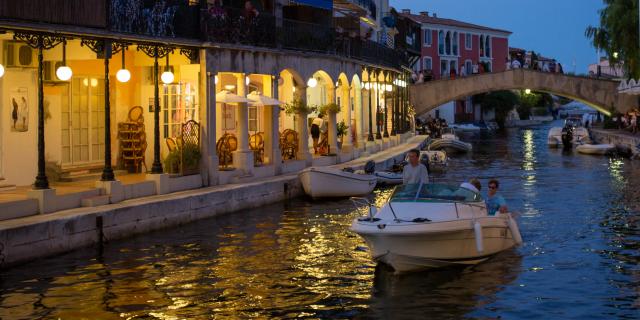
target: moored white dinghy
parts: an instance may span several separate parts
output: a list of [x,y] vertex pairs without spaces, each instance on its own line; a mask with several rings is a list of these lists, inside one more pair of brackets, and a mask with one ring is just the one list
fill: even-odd
[[299,173],[299,177],[302,183],[305,193],[313,198],[330,197],[348,197],[368,194],[372,192],[376,185],[377,179],[376,175],[366,174],[361,174],[345,171],[339,169],[326,167],[310,167]]
[[429,150],[445,150],[452,153],[459,152],[468,152],[472,150],[472,145],[469,143],[461,141],[455,134],[454,128],[444,128],[440,139],[435,139],[429,146]]
[[605,155],[615,150],[616,149],[615,145],[609,144],[583,144],[576,147],[576,151],[580,153],[587,154]]
[[380,185],[395,185],[402,184],[403,182],[403,176],[402,172],[379,171],[377,171],[373,174],[377,177],[377,184]]
[[499,213],[490,217],[479,193],[467,188],[438,184],[425,184],[423,185],[403,185],[396,188],[387,203],[377,211],[371,204],[368,217],[355,218],[350,229],[363,237],[368,245],[373,259],[390,265],[398,273],[455,265],[467,265],[479,263],[500,252],[522,243],[517,224],[510,214]]

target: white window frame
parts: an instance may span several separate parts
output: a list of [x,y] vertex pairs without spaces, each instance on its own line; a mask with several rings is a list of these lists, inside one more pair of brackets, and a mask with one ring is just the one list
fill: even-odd
[[[432,57],[428,56],[424,56],[423,59],[422,70],[431,70],[433,71],[433,64]],[[427,68],[427,61],[429,61],[430,68],[428,69]]]
[[[423,46],[426,47],[431,47],[433,43],[433,38],[432,29],[424,29],[423,38]],[[429,41],[426,40],[428,39]]]
[[472,50],[472,39],[473,35],[472,34],[467,32],[465,35],[465,49],[468,50]]

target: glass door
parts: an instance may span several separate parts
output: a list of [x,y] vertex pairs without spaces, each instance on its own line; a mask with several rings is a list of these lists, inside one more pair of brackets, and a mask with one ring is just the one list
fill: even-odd
[[84,78],[80,77],[71,79],[71,94],[62,96],[62,131],[62,163],[67,166],[71,166],[101,163],[104,159],[104,119],[105,115],[104,102],[104,80],[96,78]]

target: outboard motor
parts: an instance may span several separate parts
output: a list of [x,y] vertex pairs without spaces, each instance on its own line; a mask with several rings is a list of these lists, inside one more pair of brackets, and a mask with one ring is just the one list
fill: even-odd
[[573,127],[569,126],[565,126],[562,131],[562,137],[561,135],[562,142],[565,148],[570,148],[572,147],[573,139]]
[[364,168],[364,172],[367,174],[372,174],[375,172],[375,168],[376,166],[375,161],[371,160],[370,160],[365,164]]

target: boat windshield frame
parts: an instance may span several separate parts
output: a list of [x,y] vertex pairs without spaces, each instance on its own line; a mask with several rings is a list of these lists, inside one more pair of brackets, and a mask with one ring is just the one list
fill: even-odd
[[443,184],[429,183],[427,184],[405,184],[397,186],[396,187],[390,197],[390,202],[420,202],[443,203],[475,203],[483,201],[480,193],[471,190],[460,186],[448,184]]
[[455,128],[451,127],[443,127],[441,133],[442,134],[451,134],[455,135]]

